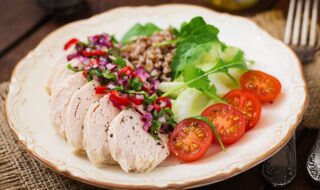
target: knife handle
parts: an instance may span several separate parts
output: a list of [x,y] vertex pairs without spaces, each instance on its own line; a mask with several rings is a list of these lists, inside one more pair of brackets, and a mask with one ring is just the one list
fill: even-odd
[[266,161],[263,163],[262,170],[262,174],[267,181],[272,185],[275,187],[282,187],[288,184],[295,178],[297,170],[296,153],[296,145],[295,136],[293,136],[290,140],[281,150]]
[[320,183],[320,130],[319,130],[315,143],[312,148],[307,160],[306,166],[307,168],[307,170],[310,176],[315,182]]

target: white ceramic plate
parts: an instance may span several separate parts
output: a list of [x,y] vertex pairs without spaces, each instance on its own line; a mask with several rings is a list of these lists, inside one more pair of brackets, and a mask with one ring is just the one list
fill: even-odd
[[[279,41],[275,39],[252,22],[246,19],[225,14],[220,14],[208,9],[186,5],[166,5],[153,7],[127,7],[115,9],[87,19],[69,24],[53,32],[47,37],[17,65],[12,77],[7,103],[7,114],[10,125],[15,134],[25,147],[34,157],[43,162],[52,169],[72,178],[98,186],[129,189],[134,188],[144,189],[155,188],[178,188],[196,186],[217,182],[231,177],[251,168],[269,157],[285,145],[293,134],[305,110],[307,97],[306,86],[299,61],[289,48]],[[107,166],[103,168],[99,168],[90,163],[86,158],[73,154],[65,141],[57,136],[49,123],[49,111],[48,97],[45,92],[44,85],[51,67],[63,54],[62,47],[67,40],[73,37],[84,39],[89,35],[105,32],[121,37],[133,24],[138,23],[153,22],[164,28],[171,26],[179,26],[183,21],[188,21],[195,16],[203,16],[206,21],[220,28],[220,39],[228,44],[239,47],[244,50],[248,59],[256,60],[256,63],[253,68],[262,70],[275,76],[281,81],[283,88],[281,94],[274,104],[264,106],[259,124],[245,135],[239,142],[227,148],[226,152],[221,151],[217,146],[211,149],[204,159],[191,163],[180,163],[171,158],[151,173],[131,174],[126,174],[118,166]]]

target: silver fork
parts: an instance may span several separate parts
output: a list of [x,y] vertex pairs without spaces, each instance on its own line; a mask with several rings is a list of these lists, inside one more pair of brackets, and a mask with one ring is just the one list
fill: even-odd
[[[306,63],[314,60],[316,51],[317,33],[317,23],[319,0],[290,0],[289,8],[284,36],[284,42],[288,45],[295,51],[302,63]],[[297,170],[296,155],[296,148],[295,135],[284,147],[276,154],[265,162],[264,163],[262,169],[262,173],[266,180],[275,187],[281,187],[287,185],[295,178]],[[318,140],[307,162],[307,169],[311,176],[317,176],[320,180],[320,165],[316,165],[314,161],[316,156],[315,152],[318,152],[320,157],[320,133],[319,131]],[[309,160],[313,161],[312,164]]]
[[[315,56],[316,49],[317,35],[317,22],[318,14],[319,0],[291,0],[290,2],[285,31],[284,38],[284,42],[293,48],[302,62],[305,63],[313,60]],[[301,16],[302,18],[302,26],[301,23]],[[295,19],[294,16],[294,10],[295,12]]]

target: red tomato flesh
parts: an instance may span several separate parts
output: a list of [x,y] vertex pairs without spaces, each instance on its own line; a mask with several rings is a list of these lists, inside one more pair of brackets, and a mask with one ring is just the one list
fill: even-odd
[[105,94],[108,92],[106,90],[108,89],[104,86],[97,86],[95,89],[96,94]]
[[184,161],[194,161],[204,156],[204,155],[208,149],[212,142],[213,135],[212,130],[208,124],[202,120],[190,118],[191,119],[186,119],[182,121],[175,127],[174,131],[170,134],[169,143],[169,147],[171,152],[180,159]]
[[230,91],[228,94],[227,93],[224,97],[225,100],[233,106],[241,110],[245,115],[248,122],[246,127],[246,131],[251,129],[252,128],[258,123],[260,117],[261,111],[261,104],[259,99],[255,95],[250,92],[243,90],[238,89]]
[[123,95],[119,92],[115,90],[111,90],[113,91],[110,91],[110,95],[109,97],[114,106],[118,107],[119,109],[122,106],[129,107],[127,106],[131,105],[131,102],[126,95]]
[[259,98],[261,102],[271,102],[275,100],[275,99],[279,94],[281,90],[281,84],[278,79],[266,73],[259,71],[251,70],[242,75],[240,79],[241,88],[249,91],[256,94],[258,98]]
[[[244,134],[247,123],[246,117],[245,116],[242,112],[230,105],[219,103],[220,104],[215,104],[210,106],[203,111],[201,115],[208,118],[213,124],[216,128],[217,132],[220,137],[222,142],[227,145],[232,144],[239,140]],[[219,143],[217,138],[213,135],[213,140],[215,143]]]
[[68,50],[72,45],[76,44],[79,40],[77,38],[73,38],[69,40],[64,46],[64,50]]
[[87,57],[98,56],[102,56],[107,54],[107,52],[99,50],[94,50],[90,52],[84,51],[81,52],[83,56]]

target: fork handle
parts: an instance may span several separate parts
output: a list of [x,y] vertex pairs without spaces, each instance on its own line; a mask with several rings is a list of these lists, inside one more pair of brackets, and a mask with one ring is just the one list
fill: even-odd
[[262,174],[267,181],[272,185],[275,187],[282,187],[288,184],[295,178],[297,170],[296,155],[296,145],[295,136],[293,136],[287,144],[277,153],[266,161],[264,163],[262,169]]
[[320,183],[320,162],[319,164],[320,156],[320,130],[319,130],[315,143],[312,148],[307,160],[306,166],[307,168],[307,170],[310,176],[315,182]]

